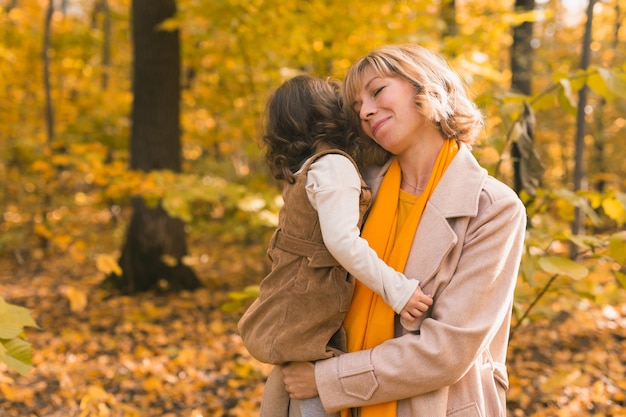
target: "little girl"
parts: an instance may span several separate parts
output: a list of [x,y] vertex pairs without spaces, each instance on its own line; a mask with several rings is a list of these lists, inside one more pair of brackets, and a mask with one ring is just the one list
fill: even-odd
[[[350,305],[354,287],[353,276],[379,294],[388,305],[401,316],[403,323],[415,323],[432,304],[432,298],[421,291],[418,281],[409,279],[384,263],[360,235],[360,229],[371,200],[371,192],[362,179],[352,156],[356,154],[358,139],[342,109],[340,85],[337,81],[302,75],[286,81],[277,89],[268,102],[266,111],[267,123],[263,139],[267,147],[266,160],[275,179],[284,181],[283,196],[284,204],[279,214],[278,226],[269,243],[268,255],[272,262],[271,272],[262,280],[258,298],[244,314],[238,325],[242,340],[252,356],[263,362],[279,365],[294,361],[313,361],[337,355],[345,351],[345,336],[341,325]],[[300,401],[301,417],[327,417],[318,397]]]

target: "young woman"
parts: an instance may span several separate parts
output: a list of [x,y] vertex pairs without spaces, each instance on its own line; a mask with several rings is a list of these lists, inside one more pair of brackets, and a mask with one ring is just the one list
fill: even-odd
[[[393,313],[379,305],[377,296],[357,282],[354,297],[344,324],[347,334],[349,353],[313,363],[293,363],[282,368],[284,382],[292,400],[319,395],[326,409],[357,417],[504,417],[506,413],[505,393],[508,383],[505,363],[513,297],[523,245],[526,217],[523,205],[511,189],[488,175],[471,154],[470,149],[482,126],[482,115],[469,98],[460,79],[440,56],[418,45],[393,45],[379,48],[357,61],[348,72],[344,85],[344,102],[364,133],[387,160],[383,166],[373,166],[362,174],[376,196],[361,234],[389,265],[420,281],[422,289],[433,296],[434,301],[417,333],[409,333],[399,327]],[[281,391],[267,389],[261,417],[280,416],[280,410],[272,409],[272,405],[284,402]],[[273,387],[281,374],[275,371],[268,380],[267,387]]]
[[[284,364],[294,361],[313,361],[337,355],[346,349],[341,325],[350,305],[354,287],[353,276],[381,297],[381,301],[402,316],[403,322],[408,328],[416,329],[419,319],[432,303],[432,298],[422,292],[416,280],[411,280],[385,264],[359,235],[364,213],[370,203],[372,193],[362,179],[351,156],[357,147],[354,131],[343,112],[339,82],[302,75],[288,80],[277,89],[268,102],[266,131],[263,138],[267,148],[267,161],[275,177],[285,182],[283,192],[284,204],[279,215],[279,225],[270,242],[268,254],[272,260],[272,270],[261,283],[259,296],[239,321],[239,330],[245,345],[252,355],[262,361],[275,364]],[[304,417],[328,416],[318,399],[300,401],[296,406]]]

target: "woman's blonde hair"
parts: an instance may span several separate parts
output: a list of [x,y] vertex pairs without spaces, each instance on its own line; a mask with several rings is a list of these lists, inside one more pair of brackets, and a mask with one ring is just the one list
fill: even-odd
[[352,106],[361,87],[362,75],[367,68],[371,68],[379,75],[385,77],[398,77],[404,79],[416,87],[415,102],[425,117],[437,126],[444,138],[453,138],[465,143],[471,147],[483,126],[483,115],[473,101],[469,99],[465,85],[458,75],[441,56],[419,45],[389,45],[375,49],[352,65],[345,78],[344,85],[344,101],[347,111],[360,127],[359,115]]

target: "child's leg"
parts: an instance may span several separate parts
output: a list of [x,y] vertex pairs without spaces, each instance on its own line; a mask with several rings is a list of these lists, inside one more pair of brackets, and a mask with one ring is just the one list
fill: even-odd
[[301,417],[339,417],[339,413],[327,414],[322,405],[321,401],[319,397],[315,397],[307,399],[298,401],[300,408],[301,413]]

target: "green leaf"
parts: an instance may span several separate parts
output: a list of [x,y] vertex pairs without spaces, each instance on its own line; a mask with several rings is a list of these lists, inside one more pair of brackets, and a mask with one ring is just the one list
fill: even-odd
[[4,298],[0,297],[0,339],[11,339],[17,337],[22,331],[24,326],[38,327],[31,315],[30,311],[26,308],[10,304],[5,302]]
[[32,361],[31,344],[19,338],[9,339],[0,339],[0,360],[6,363],[7,366],[24,376],[33,368]]
[[576,235],[569,238],[569,239],[578,246],[585,249],[594,252],[598,248],[603,247],[603,240],[598,238],[594,236],[586,235]]
[[548,273],[569,276],[575,280],[579,280],[585,278],[589,272],[587,268],[567,258],[555,256],[550,256],[546,257],[539,258],[539,265],[542,270]]
[[170,217],[178,218],[186,223],[190,223],[193,217],[191,213],[189,202],[182,193],[176,192],[171,193],[167,193],[162,201],[162,205],[164,209]]

